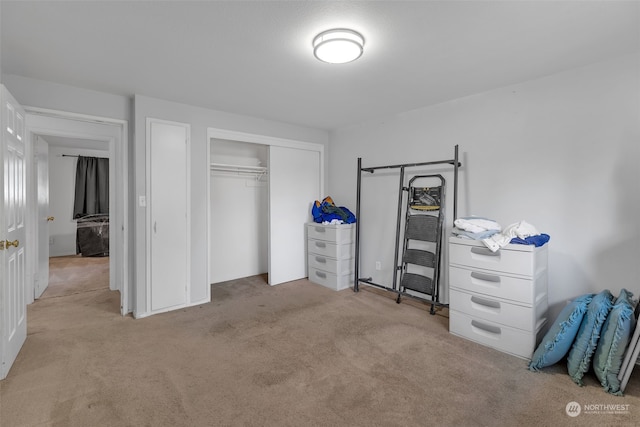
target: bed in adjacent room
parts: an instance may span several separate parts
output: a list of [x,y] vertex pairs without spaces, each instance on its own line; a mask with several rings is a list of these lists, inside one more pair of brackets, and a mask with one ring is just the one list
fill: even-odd
[[76,237],[77,253],[85,257],[102,256],[109,256],[109,215],[99,214],[94,215],[90,215],[77,219],[77,228]]

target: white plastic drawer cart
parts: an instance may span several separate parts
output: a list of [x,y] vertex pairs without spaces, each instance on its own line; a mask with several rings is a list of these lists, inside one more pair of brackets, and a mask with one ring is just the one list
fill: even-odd
[[547,245],[537,247],[530,245],[510,244],[495,252],[488,249],[481,242],[457,237],[449,237],[449,286],[450,332],[454,334],[519,357],[530,359],[540,338],[547,320],[548,301],[547,296],[547,276],[548,254]]
[[307,227],[307,249],[308,277],[310,281],[327,287],[334,290],[342,290],[350,287],[352,283],[351,278],[353,270],[354,247],[353,245],[355,229],[354,224],[331,224],[309,223]]

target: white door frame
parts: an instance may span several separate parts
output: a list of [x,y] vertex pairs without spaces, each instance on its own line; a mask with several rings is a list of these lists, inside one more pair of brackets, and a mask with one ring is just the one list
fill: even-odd
[[50,234],[49,231],[49,218],[54,218],[50,216],[49,201],[49,146],[45,139],[37,136],[31,141],[33,154],[31,157],[33,159],[34,169],[31,173],[33,175],[26,181],[33,180],[33,184],[31,187],[31,198],[34,206],[33,215],[34,220],[32,231],[33,229],[34,240],[29,242],[35,248],[33,252],[34,259],[32,261],[34,276],[34,280],[28,282],[34,287],[34,292],[30,297],[28,303],[31,303],[33,298],[39,299],[48,286],[48,276],[49,270],[48,266],[50,249],[48,243]]
[[[324,175],[325,171],[324,164],[324,152],[325,146],[321,144],[288,139],[249,133],[218,128],[209,127],[207,130],[207,154],[206,158],[207,164],[207,170],[209,170],[208,162],[211,163],[211,139],[217,139],[242,142],[259,144],[269,146],[275,146],[293,148],[319,152],[320,162],[320,194],[324,194]],[[208,241],[207,248],[207,260],[209,260],[211,255],[211,211],[210,200],[207,204],[207,237]],[[207,181],[207,197],[211,198],[211,189],[210,178]],[[209,267],[207,270],[207,281],[211,284],[211,273]],[[210,286],[208,286],[208,299],[211,300],[210,290]]]
[[[128,122],[124,120],[27,106],[25,109],[27,117],[27,141],[32,153],[35,135],[54,136],[108,141],[109,145],[110,169],[110,182],[116,185],[110,185],[110,214],[113,222],[110,226],[110,289],[121,291],[121,314],[125,315],[133,310],[133,291],[131,288],[130,269],[129,209],[128,130]],[[95,131],[82,130],[82,124],[90,124],[108,126],[108,135]],[[33,225],[37,210],[34,206],[33,193],[27,196],[30,216],[29,220]],[[27,300],[32,302],[34,293],[33,280],[30,279],[27,291]],[[29,226],[27,239],[31,242],[37,241],[34,228]],[[32,263],[28,267],[28,275],[33,278],[37,267]],[[34,159],[32,154],[28,159],[28,171],[34,171]],[[28,189],[33,190],[33,186],[28,185]],[[38,246],[31,244],[32,250]],[[28,173],[32,178],[34,173]],[[33,254],[29,258],[34,259]]]

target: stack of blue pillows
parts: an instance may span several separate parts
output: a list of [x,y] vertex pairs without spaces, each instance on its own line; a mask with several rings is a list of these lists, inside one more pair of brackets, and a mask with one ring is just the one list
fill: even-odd
[[573,300],[564,308],[533,354],[529,369],[535,371],[554,364],[567,356],[567,366],[569,375],[576,384],[582,386],[582,377],[589,370],[593,356],[593,369],[598,379],[606,391],[615,395],[622,395],[618,377],[626,350],[636,325],[632,294],[623,288],[616,300],[608,289],[596,294],[587,294]]

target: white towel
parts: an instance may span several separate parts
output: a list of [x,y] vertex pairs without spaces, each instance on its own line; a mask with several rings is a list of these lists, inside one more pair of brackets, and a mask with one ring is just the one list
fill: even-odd
[[462,230],[467,231],[473,233],[478,233],[489,230],[500,230],[501,226],[496,222],[492,220],[484,218],[478,217],[466,217],[464,218],[459,218],[454,221],[454,225]]
[[323,221],[322,224],[325,225],[337,225],[344,224],[344,221],[342,220],[337,219],[333,219],[329,222],[330,221]]
[[527,237],[538,235],[540,234],[534,226],[523,220],[522,221],[509,225],[500,233],[495,234],[487,239],[483,239],[482,241],[490,250],[494,252],[510,243],[511,239],[515,237],[523,239]]

